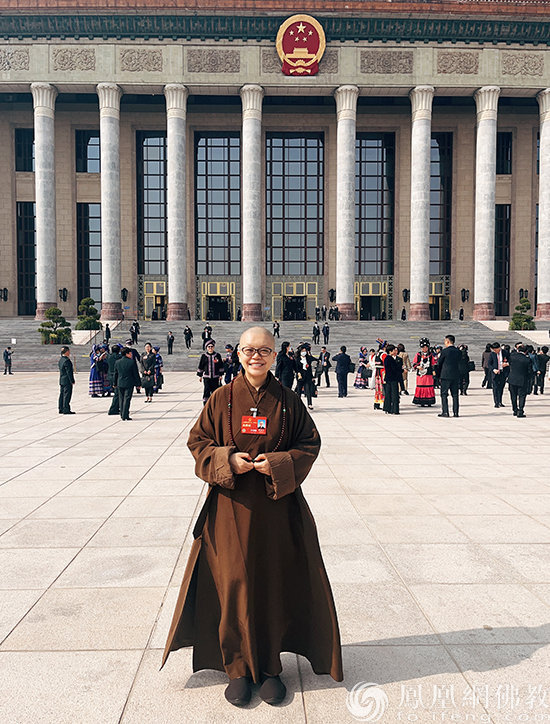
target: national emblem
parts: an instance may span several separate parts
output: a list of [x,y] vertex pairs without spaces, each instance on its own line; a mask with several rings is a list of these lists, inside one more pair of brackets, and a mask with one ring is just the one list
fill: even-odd
[[282,72],[286,75],[316,75],[319,68],[319,63],[324,53],[326,42],[324,31],[320,23],[313,17],[306,15],[294,15],[282,23],[277,34],[276,45],[277,52],[282,62]]

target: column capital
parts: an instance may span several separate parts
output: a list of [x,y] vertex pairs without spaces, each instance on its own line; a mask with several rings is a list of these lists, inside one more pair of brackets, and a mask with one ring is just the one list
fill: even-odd
[[498,103],[500,92],[500,88],[497,86],[485,86],[474,92],[474,97],[476,104],[477,121],[478,123],[483,120],[497,120]]
[[186,110],[188,94],[188,90],[186,86],[182,84],[171,83],[164,86],[164,93],[166,101],[166,105],[167,117],[176,117],[184,119],[186,118]]
[[240,94],[242,101],[242,114],[243,120],[250,119],[261,120],[262,110],[262,102],[264,94],[264,89],[260,85],[252,84],[247,84],[240,88]]
[[31,83],[30,88],[33,99],[33,106],[36,114],[46,116],[53,118],[56,98],[58,93],[57,88],[52,84],[41,82]]
[[433,98],[435,91],[434,87],[429,85],[419,85],[409,91],[409,97],[412,107],[412,121],[423,120],[431,120]]
[[538,92],[536,97],[539,105],[540,121],[542,123],[546,121],[550,121],[550,88],[547,88]]
[[100,113],[100,117],[112,117],[119,118],[120,114],[120,100],[123,93],[121,87],[114,83],[99,83],[96,87],[97,94],[99,99]]
[[337,113],[337,119],[338,121],[346,119],[355,120],[356,118],[357,99],[359,94],[359,87],[352,85],[344,85],[338,87],[334,92],[334,96],[336,101]]

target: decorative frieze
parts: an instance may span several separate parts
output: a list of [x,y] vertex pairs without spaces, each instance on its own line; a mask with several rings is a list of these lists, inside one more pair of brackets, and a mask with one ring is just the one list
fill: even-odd
[[[261,70],[262,74],[281,74],[281,62],[275,49],[270,49],[266,48],[262,49],[261,60]],[[326,74],[333,74],[338,72],[339,66],[339,51],[335,49],[327,49],[324,54],[322,59],[319,64],[319,75]]]
[[187,71],[193,73],[240,73],[240,52],[236,50],[217,48],[198,49],[194,48],[187,51]]
[[26,49],[16,49],[12,50],[4,49],[0,49],[0,71],[21,70],[29,70],[29,51]]
[[53,70],[60,71],[91,71],[95,70],[96,64],[95,51],[91,49],[65,48],[58,48],[53,50]]
[[465,75],[472,74],[477,74],[479,71],[479,53],[468,51],[439,51],[437,55],[437,74],[461,74]]
[[413,70],[413,51],[372,50],[362,50],[360,58],[360,72],[366,74],[411,74]]
[[120,57],[120,66],[122,71],[133,72],[145,71],[150,72],[161,72],[163,68],[163,59],[161,50],[131,49],[121,50]]
[[501,56],[501,71],[503,75],[542,76],[544,72],[544,62],[542,54],[503,52]]

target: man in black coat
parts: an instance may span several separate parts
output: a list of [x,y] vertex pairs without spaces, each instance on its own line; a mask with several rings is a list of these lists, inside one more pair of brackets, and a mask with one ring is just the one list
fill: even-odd
[[325,322],[325,323],[322,328],[323,339],[324,345],[328,344],[329,340],[330,330],[329,324]]
[[535,381],[534,394],[538,394],[538,390],[540,390],[540,394],[544,394],[544,385],[548,364],[550,361],[548,354],[549,349],[548,346],[543,346],[537,354],[538,371],[535,377]]
[[59,380],[60,390],[58,405],[59,414],[76,414],[70,410],[70,401],[72,396],[73,386],[75,383],[73,365],[70,359],[70,347],[64,346],[60,349],[61,355],[58,365],[60,376]]
[[141,380],[136,362],[132,354],[132,349],[125,347],[122,349],[121,358],[115,364],[114,386],[118,389],[120,409],[120,415],[122,420],[131,420],[129,414],[130,404],[134,386],[138,389],[141,385]]
[[325,385],[327,388],[330,387],[329,375],[328,372],[331,366],[332,366],[330,361],[331,355],[327,350],[326,346],[322,346],[318,361],[317,371],[316,375],[317,381],[316,380],[317,387],[321,387],[321,378],[324,373],[325,379]]
[[333,361],[337,362],[335,370],[338,383],[338,398],[347,397],[347,377],[349,373],[349,369],[351,362],[351,358],[346,352],[347,348],[344,344],[340,349],[340,353],[333,356]]
[[510,396],[514,415],[521,418],[526,416],[524,412],[525,401],[527,395],[529,378],[531,365],[531,361],[526,352],[526,346],[520,345],[515,352],[510,355],[508,380]]
[[173,353],[173,346],[175,337],[171,331],[169,331],[167,337],[167,344],[168,350],[167,354],[170,355],[174,354]]
[[488,365],[492,378],[492,385],[494,404],[495,408],[506,407],[502,402],[502,396],[509,370],[509,360],[510,356],[508,352],[500,347],[500,343],[496,342],[491,345],[492,351],[488,361]]
[[110,408],[108,412],[109,415],[120,415],[120,405],[118,388],[114,386],[115,378],[115,366],[117,361],[122,358],[120,345],[116,344],[111,347],[111,352],[107,358],[107,365],[108,369],[107,376],[110,383],[113,388],[113,397]]
[[442,411],[438,416],[449,418],[448,397],[450,391],[453,403],[453,417],[459,417],[459,388],[460,370],[459,365],[462,355],[460,351],[454,346],[455,340],[454,335],[450,334],[445,337],[445,346],[439,357],[436,370],[436,374],[440,382],[440,388]]

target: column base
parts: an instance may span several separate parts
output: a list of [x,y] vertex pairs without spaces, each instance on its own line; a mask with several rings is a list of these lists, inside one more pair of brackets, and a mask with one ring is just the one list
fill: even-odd
[[36,307],[35,320],[39,321],[43,321],[47,319],[45,315],[46,310],[53,307],[57,306],[56,302],[38,302]]
[[337,305],[341,320],[357,320],[357,315],[354,303],[343,303]]
[[172,321],[189,320],[188,311],[188,307],[187,303],[169,302],[167,306],[167,321]]
[[411,302],[409,306],[409,321],[430,321],[430,312],[428,303],[413,303]]
[[100,320],[108,321],[113,320],[123,320],[123,315],[121,302],[103,302],[101,311]]
[[242,308],[242,321],[262,321],[262,313],[261,304],[257,303],[243,303]]
[[475,303],[473,311],[473,319],[479,321],[495,320],[494,303],[486,302],[488,303]]
[[544,303],[537,303],[536,318],[537,320],[546,321],[550,321],[550,302]]

